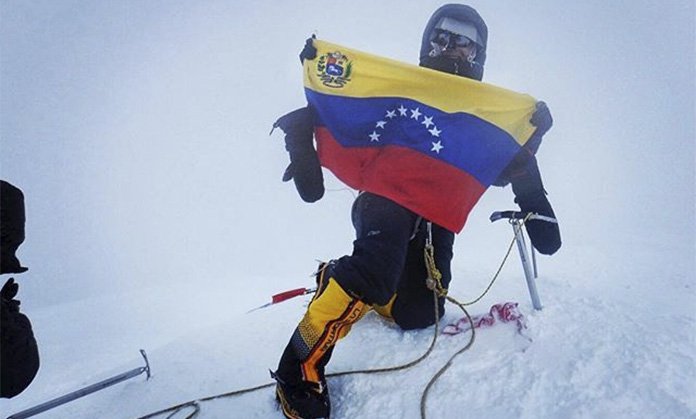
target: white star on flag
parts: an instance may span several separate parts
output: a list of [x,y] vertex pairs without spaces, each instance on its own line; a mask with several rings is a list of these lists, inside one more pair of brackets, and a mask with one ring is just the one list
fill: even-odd
[[433,151],[439,154],[440,150],[444,148],[444,147],[441,143],[441,141],[437,141],[439,142],[434,142],[432,143],[433,147],[432,146],[431,151]]
[[380,128],[384,129],[384,125],[385,126],[387,122],[385,121],[378,121],[376,124],[376,128]]
[[407,116],[407,109],[402,105],[400,105],[400,107],[398,109],[400,116]]
[[430,128],[430,125],[434,125],[434,123],[432,121],[433,117],[430,117],[424,116],[424,120],[421,123],[427,128],[425,129]]
[[376,131],[374,131],[369,135],[371,142],[379,141],[380,134],[376,133]]
[[418,108],[411,110],[411,118],[414,119],[418,120],[421,114]]
[[439,135],[442,131],[437,129],[437,128],[435,125],[432,129],[428,130],[431,134],[431,135],[435,137],[439,137]]
[[393,118],[396,116],[396,110],[387,110],[386,118],[392,119]]

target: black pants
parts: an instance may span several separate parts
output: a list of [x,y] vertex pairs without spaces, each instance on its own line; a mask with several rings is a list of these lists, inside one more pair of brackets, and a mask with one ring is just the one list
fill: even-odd
[[[334,278],[343,288],[358,296],[368,304],[386,305],[396,293],[391,314],[397,324],[404,329],[422,328],[434,324],[433,294],[426,286],[427,271],[424,259],[424,248],[428,232],[425,220],[409,210],[386,198],[369,193],[362,193],[355,201],[352,211],[352,221],[357,233],[352,255],[339,258],[333,267]],[[447,287],[451,279],[450,265],[453,254],[454,233],[432,223],[432,235],[436,265],[442,274],[442,286]],[[440,317],[444,312],[444,298],[439,298]]]

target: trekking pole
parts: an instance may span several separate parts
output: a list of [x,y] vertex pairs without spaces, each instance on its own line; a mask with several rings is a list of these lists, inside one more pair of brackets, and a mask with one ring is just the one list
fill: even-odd
[[558,223],[555,218],[540,215],[532,213],[528,213],[513,211],[496,211],[490,215],[490,221],[493,222],[503,219],[507,219],[512,226],[519,253],[533,306],[535,310],[542,310],[542,305],[538,293],[535,280],[538,274],[534,249],[530,242],[532,257],[531,262],[529,257],[522,227],[525,221],[530,220],[536,220],[554,223]]
[[21,419],[30,417],[54,408],[118,383],[139,375],[146,371],[148,380],[151,376],[150,371],[150,366],[145,351],[140,348],[140,352],[145,361],[145,366],[134,369],[99,382],[46,402],[7,417],[7,419]]

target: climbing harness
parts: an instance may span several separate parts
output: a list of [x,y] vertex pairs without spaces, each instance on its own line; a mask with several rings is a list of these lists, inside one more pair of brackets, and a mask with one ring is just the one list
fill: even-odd
[[[428,275],[426,279],[426,284],[433,292],[434,314],[434,333],[429,347],[422,355],[410,362],[398,366],[371,369],[355,370],[326,374],[327,378],[344,376],[356,374],[368,374],[399,371],[415,366],[429,356],[434,348],[439,332],[439,321],[440,317],[438,299],[442,298],[457,306],[464,312],[468,328],[471,332],[469,340],[466,344],[452,355],[447,361],[432,377],[427,384],[421,396],[420,405],[421,418],[426,419],[426,402],[429,391],[436,382],[452,364],[453,360],[459,355],[471,348],[474,342],[476,326],[472,317],[465,308],[474,304],[484,298],[498,278],[518,238],[517,230],[499,267],[483,293],[473,300],[463,303],[448,295],[448,290],[441,285],[442,275],[435,263],[434,253],[435,249],[432,243],[432,222],[427,222],[427,236],[424,251],[424,258]],[[136,419],[148,419],[168,413],[167,419],[188,408],[194,409],[185,419],[194,419],[200,411],[200,403],[213,400],[241,395],[274,386],[275,382],[192,400],[142,416]],[[491,222],[503,218],[515,219],[516,225],[520,228],[530,219],[542,219],[538,215],[531,213],[520,213],[508,211],[495,220],[491,215]],[[298,289],[276,295],[288,296],[290,292],[294,296],[307,294],[306,289]],[[274,296],[273,301],[265,306],[278,302]]]

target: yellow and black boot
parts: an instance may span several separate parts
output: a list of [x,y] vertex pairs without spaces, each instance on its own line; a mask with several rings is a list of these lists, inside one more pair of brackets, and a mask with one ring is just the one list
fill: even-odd
[[369,306],[342,288],[336,280],[328,273],[331,269],[320,269],[317,278],[319,287],[303,318],[295,330],[282,356],[277,371],[271,375],[277,380],[276,395],[284,415],[292,419],[328,418],[330,414],[330,400],[324,372],[336,342],[348,333],[353,323],[359,320],[367,311]]

